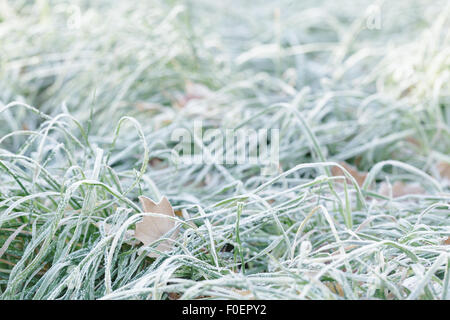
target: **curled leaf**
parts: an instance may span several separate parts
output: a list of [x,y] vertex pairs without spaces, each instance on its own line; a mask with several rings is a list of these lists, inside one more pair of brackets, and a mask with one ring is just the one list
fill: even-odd
[[[170,203],[166,197],[163,197],[158,204],[146,197],[140,195],[139,199],[143,208],[143,212],[148,213],[159,213],[168,217],[144,216],[142,221],[136,224],[135,237],[145,245],[148,245],[162,238],[168,232],[175,227],[175,222],[172,218],[176,216]],[[163,252],[168,251],[172,248],[173,244],[170,240],[164,240],[157,245],[156,250]],[[170,237],[171,239],[175,239],[179,230],[175,230]],[[148,254],[149,257],[158,257],[157,253],[153,252]]]

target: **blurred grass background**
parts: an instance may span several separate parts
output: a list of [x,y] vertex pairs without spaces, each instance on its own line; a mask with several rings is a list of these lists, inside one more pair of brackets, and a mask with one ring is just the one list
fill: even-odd
[[[449,282],[449,207],[450,121],[450,7],[447,1],[226,1],[70,1],[0,1],[0,288],[3,299],[191,298],[334,299],[447,299]],[[280,128],[280,170],[272,176],[263,176],[259,164],[226,165],[173,163],[171,134],[177,127],[191,130],[195,120],[202,120],[205,128]],[[156,200],[165,194],[183,220],[194,224],[183,224],[173,250],[154,260],[139,254],[142,246],[125,237],[142,215],[136,201],[141,193]],[[369,176],[363,186],[350,179],[344,185],[342,177],[330,170],[343,160]],[[392,186],[397,182],[415,186],[419,193],[396,196]],[[389,193],[380,191],[387,185]],[[157,244],[145,248],[153,251]]]

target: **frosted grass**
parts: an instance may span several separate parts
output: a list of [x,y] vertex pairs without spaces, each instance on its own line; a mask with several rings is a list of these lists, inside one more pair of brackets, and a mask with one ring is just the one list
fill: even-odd
[[[443,2],[408,1],[383,5],[380,31],[366,28],[368,2],[309,2],[262,5],[244,2],[228,6],[207,1],[187,1],[137,3],[97,1],[91,4],[79,2],[83,19],[79,29],[69,30],[62,1],[2,2],[0,16],[1,54],[0,89],[0,295],[2,299],[320,299],[449,299],[450,256],[448,247],[450,207],[449,182],[437,172],[436,163],[449,160],[450,140],[449,82],[450,8]],[[271,176],[262,176],[260,164],[227,165],[174,163],[171,134],[176,127],[192,130],[194,120],[202,120],[208,128],[280,128],[280,169]],[[129,233],[142,216],[137,199],[140,194],[156,199],[166,194],[177,213],[180,231],[172,250],[154,259],[145,256],[159,244],[143,247]],[[418,182],[427,192],[394,198],[378,193],[381,182]],[[369,174],[361,187],[342,166],[345,177],[330,174],[339,161],[348,161]],[[200,83],[211,90],[209,96],[179,105],[189,82]]]

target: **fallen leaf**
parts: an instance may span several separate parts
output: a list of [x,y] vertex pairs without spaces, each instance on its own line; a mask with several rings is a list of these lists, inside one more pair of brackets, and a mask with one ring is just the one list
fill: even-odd
[[391,191],[392,193],[392,197],[400,197],[405,195],[418,194],[425,194],[425,191],[423,187],[416,183],[411,183],[407,184],[403,182],[399,181],[397,181],[391,186],[389,186],[389,184],[385,182],[382,183],[379,188],[378,193],[387,197],[391,196]]
[[179,293],[173,292],[169,292],[168,295],[169,300],[178,300],[181,296],[181,294]]
[[447,236],[447,240],[446,238],[442,243],[444,245],[450,245],[450,236],[448,238]]
[[[175,222],[173,219],[162,217],[148,216],[144,216],[141,222],[136,224],[135,237],[145,245],[148,245],[156,241],[162,237],[175,226]],[[143,208],[143,212],[148,213],[157,213],[165,215],[168,217],[175,217],[174,211],[170,203],[166,197],[163,197],[158,204],[146,197],[140,195],[139,199]],[[164,240],[157,245],[156,250],[163,252],[168,251],[172,248],[173,244],[170,240]],[[170,237],[171,239],[175,239],[178,233],[177,229]],[[159,255],[155,252],[153,252],[148,254],[149,257],[156,257]]]
[[164,162],[164,160],[160,158],[156,157],[151,157],[153,158],[149,159],[149,163],[152,168],[159,169],[163,169],[168,167],[168,164]]
[[[367,172],[361,172],[355,167],[343,161],[338,163],[345,169],[346,169],[351,176],[356,180],[357,184],[361,187],[363,184],[367,176]],[[342,169],[336,166],[331,167],[331,172],[333,176],[345,176],[345,175]],[[348,183],[351,183],[351,180],[349,178],[345,178]]]
[[450,163],[446,162],[441,162],[437,164],[437,168],[441,177],[443,178],[450,179]]

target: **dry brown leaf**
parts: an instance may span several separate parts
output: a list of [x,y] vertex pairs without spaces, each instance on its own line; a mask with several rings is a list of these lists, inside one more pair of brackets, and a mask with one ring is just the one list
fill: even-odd
[[399,181],[397,181],[391,186],[389,186],[389,184],[385,182],[382,183],[379,188],[378,193],[385,196],[389,197],[392,191],[392,197],[400,197],[405,195],[418,194],[424,194],[426,193],[423,187],[416,183],[411,183],[407,184],[403,182]]
[[[357,184],[361,187],[363,184],[367,176],[367,172],[361,172],[357,170],[357,168],[345,162],[342,161],[338,163],[345,169],[346,169],[351,176],[356,180]],[[345,176],[343,170],[336,166],[331,167],[331,172],[333,176]],[[346,178],[347,183],[351,183],[350,179]]]
[[437,164],[437,168],[441,177],[443,178],[450,179],[450,163],[446,162],[441,162]]
[[163,161],[162,159],[157,157],[152,157],[154,158],[149,159],[149,164],[153,167],[155,167],[161,164]]
[[450,245],[450,236],[448,238],[447,236],[447,240],[446,238],[442,243],[444,245]]
[[169,300],[178,300],[181,296],[181,294],[179,293],[173,292],[169,292],[168,295]]
[[[145,245],[148,245],[156,241],[162,237],[175,226],[175,222],[172,218],[176,216],[170,203],[166,197],[163,197],[158,204],[146,197],[140,195],[139,199],[143,208],[143,212],[148,213],[159,213],[167,216],[169,218],[150,216],[144,216],[141,222],[136,224],[135,237]],[[155,249],[162,252],[169,251],[173,245],[172,241],[166,240],[159,243]],[[171,239],[175,239],[179,230],[175,230],[170,237]],[[155,252],[153,252],[148,254],[149,257],[156,257],[159,255]]]
[[164,160],[160,158],[156,157],[152,157],[154,158],[149,159],[149,164],[152,168],[159,169],[163,169],[168,167],[168,164],[164,162]]

